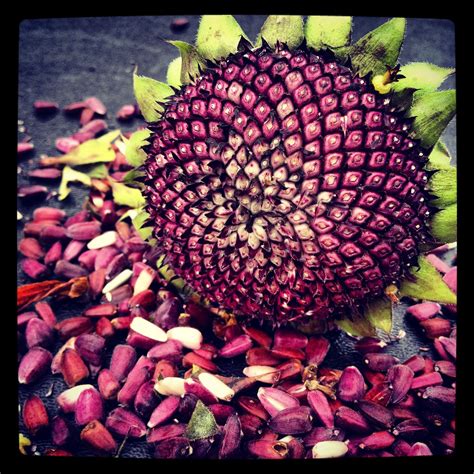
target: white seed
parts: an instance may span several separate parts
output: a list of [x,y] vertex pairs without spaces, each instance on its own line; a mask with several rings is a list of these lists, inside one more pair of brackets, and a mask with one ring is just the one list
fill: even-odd
[[222,381],[212,374],[203,372],[204,373],[200,373],[198,377],[201,384],[215,396],[220,399],[225,401],[229,401],[234,397],[235,392]]
[[197,329],[192,327],[186,326],[182,326],[180,327],[176,327],[171,329],[166,333],[168,338],[179,341],[185,347],[189,349],[195,350],[200,349],[203,339],[202,333]]
[[87,248],[91,250],[94,249],[99,249],[113,245],[116,243],[118,235],[116,231],[108,231],[94,238],[87,244]]
[[138,276],[134,286],[133,296],[148,289],[153,281],[155,277],[156,273],[152,268],[148,267],[142,270]]
[[161,342],[166,342],[168,338],[166,333],[160,327],[149,321],[141,317],[137,316],[132,321],[130,325],[130,329],[141,335],[154,340]]
[[85,390],[90,389],[95,387],[89,384],[83,384],[81,385],[77,385],[71,388],[64,391],[57,396],[56,401],[60,408],[64,413],[69,413],[74,412],[76,403],[78,399],[80,394]]
[[347,453],[348,449],[347,445],[341,441],[322,441],[315,444],[312,449],[312,457],[321,459],[324,458],[334,458],[343,457]]
[[257,378],[259,382],[267,383],[272,384],[276,382],[279,377],[280,371],[274,367],[261,365],[255,365],[253,366],[248,366],[243,369],[243,374],[249,377],[253,377]]
[[17,220],[21,220],[23,217],[23,216],[18,210],[17,212]]
[[131,269],[125,269],[109,282],[105,285],[102,291],[103,295],[104,293],[109,301],[109,297],[106,295],[123,284],[130,279],[133,273]]
[[185,394],[185,381],[183,378],[175,377],[165,377],[164,379],[158,380],[154,386],[155,391],[162,395],[167,396],[181,396]]

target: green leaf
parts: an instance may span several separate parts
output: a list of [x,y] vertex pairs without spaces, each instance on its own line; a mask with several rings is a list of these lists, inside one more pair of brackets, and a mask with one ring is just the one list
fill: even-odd
[[335,322],[338,327],[350,335],[355,336],[373,336],[376,334],[375,327],[363,316],[351,315],[352,319],[347,316],[342,319],[336,319]]
[[407,278],[403,281],[400,287],[400,295],[416,299],[425,300],[447,304],[456,304],[456,296],[443,281],[442,276],[435,267],[428,262],[424,256],[419,257],[419,269],[412,268],[411,272],[413,277],[415,277],[415,282]]
[[40,160],[42,165],[51,166],[63,165],[78,166],[103,162],[109,162],[115,160],[115,151],[112,149],[111,144],[103,140],[97,139],[89,140],[81,144],[66,154],[60,157],[45,157]]
[[456,71],[452,68],[440,67],[431,63],[423,62],[413,62],[402,66],[399,73],[405,76],[405,77],[392,84],[392,90],[399,91],[409,88],[420,89],[430,91],[436,90],[444,81],[448,77]]
[[201,71],[205,69],[205,61],[194,46],[183,41],[167,41],[171,44],[175,46],[179,49],[181,56],[180,84],[188,84],[195,78],[199,76]]
[[438,170],[431,178],[428,184],[429,191],[438,197],[429,203],[439,208],[444,208],[452,204],[457,202],[457,171],[455,167],[451,166],[447,168]]
[[351,46],[350,51],[350,55],[353,67],[363,76],[371,72],[375,75],[384,73],[387,65],[392,67],[396,65],[405,34],[406,22],[405,18],[393,18],[367,34]]
[[368,303],[365,312],[364,310],[364,315],[371,324],[376,328],[380,329],[386,333],[390,333],[392,328],[392,303],[388,298],[382,297]]
[[153,226],[145,226],[145,224],[148,220],[150,216],[147,212],[142,209],[139,209],[136,215],[131,219],[133,225],[143,240],[148,240],[153,233]]
[[348,16],[308,16],[305,26],[305,35],[308,46],[318,50],[328,47],[333,48],[338,48],[346,46],[350,43],[352,24],[352,17]]
[[141,194],[140,190],[130,187],[122,183],[111,180],[110,179],[110,183],[112,187],[113,199],[116,204],[121,205],[127,206],[133,208],[137,208],[142,206],[145,204],[145,200]]
[[137,178],[145,176],[145,172],[141,170],[137,169],[132,169],[122,178],[122,182],[126,184],[131,184],[142,185],[142,183],[140,183],[135,179]]
[[408,113],[408,117],[415,117],[413,128],[417,138],[421,140],[422,146],[429,148],[435,144],[448,124],[454,116],[456,111],[456,95],[455,90],[446,90],[442,91],[426,92],[419,91],[414,94],[414,99],[413,104]]
[[198,400],[186,429],[186,436],[190,441],[201,439],[208,438],[217,434],[218,428],[216,421],[212,413],[202,401]]
[[121,134],[121,129],[116,129],[118,130],[113,130],[103,135],[96,139],[98,141],[103,143],[110,144],[114,142]]
[[63,170],[61,182],[58,191],[58,199],[63,200],[70,194],[71,190],[69,186],[69,182],[80,182],[88,186],[91,186],[91,177],[84,173],[78,171],[66,165]]
[[163,107],[157,102],[164,102],[167,97],[173,95],[173,90],[166,84],[145,76],[141,76],[137,74],[137,70],[136,67],[133,76],[133,85],[135,97],[141,112],[147,122],[156,122],[160,118]]
[[426,167],[430,170],[449,169],[450,167],[451,156],[448,149],[444,143],[440,140],[438,140],[430,154],[428,160]]
[[150,143],[146,140],[151,134],[150,130],[145,128],[145,129],[138,130],[131,135],[129,139],[125,143],[125,155],[127,162],[131,165],[135,167],[142,165],[145,160],[147,156],[145,152],[142,148]]
[[104,179],[108,177],[108,170],[104,163],[99,163],[99,164],[87,166],[85,167],[81,167],[81,171],[88,175],[89,177],[93,178]]
[[414,93],[418,90],[411,88],[407,88],[396,92],[392,92],[391,101],[391,105],[392,105],[400,110],[406,111],[412,106]]
[[453,203],[435,214],[430,222],[431,232],[435,238],[442,242],[448,243],[457,241],[457,204]]
[[181,55],[170,62],[168,66],[167,73],[167,83],[171,86],[178,88],[181,86],[181,74],[182,60]]
[[211,60],[217,60],[237,51],[241,37],[248,38],[238,23],[232,15],[202,15],[197,35],[196,46],[198,51],[202,57]]
[[298,47],[302,42],[304,38],[303,16],[294,15],[269,15],[262,27],[256,41],[256,46],[260,46],[262,43],[262,36],[270,46],[274,47],[277,41],[284,43],[291,49]]

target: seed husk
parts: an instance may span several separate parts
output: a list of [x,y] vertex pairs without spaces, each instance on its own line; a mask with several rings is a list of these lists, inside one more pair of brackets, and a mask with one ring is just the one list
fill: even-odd
[[309,338],[308,343],[305,349],[308,364],[313,364],[319,366],[324,360],[330,348],[330,344],[329,340],[322,336],[317,336]]
[[116,451],[117,445],[115,441],[110,433],[104,425],[98,420],[94,420],[84,427],[80,434],[80,438],[84,441],[89,444],[93,447],[98,450],[107,452],[112,453]]
[[368,420],[376,426],[383,428],[388,428],[392,427],[394,422],[394,418],[393,414],[391,410],[379,404],[366,400],[360,400],[358,403],[358,408]]
[[194,454],[194,450],[189,441],[186,437],[180,436],[169,438],[159,442],[155,444],[154,457],[157,459],[177,459],[186,458]]
[[125,406],[129,406],[133,404],[136,394],[143,383],[149,380],[154,369],[154,363],[149,359],[144,356],[141,356],[136,363],[132,370],[129,372],[125,382],[118,394],[117,399],[120,404]]
[[71,437],[71,433],[68,425],[66,421],[63,417],[58,415],[54,417],[51,423],[51,436],[53,444],[57,446],[62,446],[66,445],[69,441]]
[[67,348],[63,353],[61,359],[60,366],[60,370],[66,383],[69,387],[73,387],[83,380],[89,376],[89,370],[85,363],[76,350],[71,348]]
[[311,430],[311,421],[310,408],[303,406],[299,406],[297,407],[292,407],[281,410],[276,415],[272,417],[268,424],[271,429],[280,434],[288,434],[292,435],[305,433]]
[[178,410],[180,403],[180,397],[176,396],[169,396],[161,402],[158,405],[154,410],[147,424],[148,428],[153,428],[170,420]]
[[387,380],[389,383],[392,391],[390,399],[391,403],[395,404],[402,400],[406,395],[410,389],[414,376],[414,372],[408,365],[397,364],[392,366],[387,373]]
[[105,425],[111,432],[123,437],[140,438],[146,435],[146,427],[142,420],[133,412],[122,407],[117,407],[109,413],[105,422]]
[[364,396],[365,390],[365,384],[364,379],[360,371],[355,366],[351,366],[344,369],[337,385],[337,395],[340,400],[347,402],[354,402],[360,400]]
[[395,438],[390,432],[386,431],[379,431],[372,434],[363,439],[363,440],[359,445],[360,449],[375,450],[379,450],[388,448],[392,445],[395,440]]
[[440,385],[444,382],[441,376],[438,372],[430,372],[416,377],[412,380],[411,389],[413,390],[425,388],[431,386]]
[[135,349],[131,346],[124,344],[118,344],[114,349],[112,353],[110,364],[110,370],[112,374],[119,383],[125,380],[129,373],[135,365],[137,358],[137,354]]
[[389,354],[369,353],[365,355],[364,362],[367,364],[368,368],[374,371],[384,372],[388,371],[390,367],[400,362],[398,358]]
[[241,425],[239,417],[237,414],[234,414],[228,418],[224,426],[223,431],[223,436],[220,445],[218,453],[218,459],[224,459],[233,457],[239,449],[242,435]]
[[322,392],[318,391],[309,391],[307,394],[307,400],[309,405],[318,418],[326,428],[334,428],[334,416],[326,397]]
[[99,392],[94,388],[90,388],[82,391],[78,397],[75,406],[75,421],[77,425],[81,426],[85,425],[94,420],[99,420],[103,418],[104,412],[104,408],[102,398]]
[[345,406],[340,406],[335,412],[334,417],[336,426],[346,431],[355,433],[360,434],[366,434],[372,431],[371,427],[367,420],[357,411]]
[[35,436],[38,432],[49,425],[49,418],[48,413],[44,404],[40,397],[36,395],[31,395],[25,402],[23,406],[22,417],[23,415],[23,421],[28,432]]
[[278,460],[287,458],[289,456],[289,452],[287,444],[282,442],[271,440],[253,440],[248,442],[247,449],[250,453],[258,458],[265,459],[271,459]]
[[176,424],[170,424],[166,425],[158,426],[148,431],[146,439],[148,443],[154,443],[161,442],[167,439],[178,437],[180,437],[185,434],[186,429],[186,425],[182,423]]
[[276,416],[279,412],[285,409],[301,406],[299,402],[296,398],[281,390],[277,388],[268,388],[260,387],[257,392],[257,396],[260,401],[265,409],[269,414],[272,417]]

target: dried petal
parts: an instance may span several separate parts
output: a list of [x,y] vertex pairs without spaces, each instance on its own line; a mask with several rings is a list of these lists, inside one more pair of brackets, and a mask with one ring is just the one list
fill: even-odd
[[324,360],[330,348],[330,342],[324,337],[322,336],[310,337],[307,345],[305,349],[308,364],[320,365]]

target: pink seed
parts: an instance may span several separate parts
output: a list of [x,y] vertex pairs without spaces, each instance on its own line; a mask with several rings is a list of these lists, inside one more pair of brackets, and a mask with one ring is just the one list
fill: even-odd
[[224,358],[231,358],[236,357],[243,354],[249,350],[253,346],[251,338],[247,335],[244,334],[237,337],[226,344],[219,350],[218,355]]
[[89,123],[92,119],[95,113],[93,110],[87,107],[81,111],[80,119],[80,123],[83,127],[84,126]]
[[325,337],[321,336],[316,336],[310,338],[306,347],[305,350],[307,358],[307,362],[310,364],[314,364],[319,366],[324,360],[330,348],[330,343]]
[[86,133],[90,133],[94,136],[96,135],[107,128],[107,125],[105,121],[101,119],[96,119],[91,121],[82,127],[78,132],[82,134]]
[[21,142],[17,144],[17,153],[20,155],[22,155],[32,151],[34,149],[34,145],[31,143]]
[[42,179],[50,179],[52,180],[60,178],[62,175],[62,171],[58,169],[54,168],[43,168],[41,169],[35,169],[28,172],[28,176],[33,178]]
[[45,112],[45,113],[49,112],[56,111],[59,109],[59,105],[55,102],[48,101],[42,100],[38,100],[34,102],[33,106],[36,112],[40,113]]
[[18,189],[17,196],[21,198],[28,198],[26,199],[39,198],[44,196],[48,193],[48,189],[44,186],[38,185],[30,185],[32,186],[27,186],[21,187]]
[[56,138],[55,144],[56,148],[63,153],[68,153],[75,148],[80,145],[80,142],[70,137],[61,137],[57,139]]
[[418,389],[424,388],[435,385],[439,385],[443,383],[443,380],[441,376],[438,372],[429,372],[431,373],[424,374],[414,378],[411,385],[411,389],[415,390]]
[[37,260],[43,257],[45,253],[40,244],[35,238],[25,238],[21,240],[18,245],[18,249],[25,257]]
[[416,304],[409,307],[406,312],[417,320],[419,321],[423,321],[433,317],[438,314],[441,310],[441,306],[437,303],[429,302],[422,303]]
[[34,280],[39,280],[45,277],[49,272],[47,267],[36,260],[30,258],[26,258],[21,261],[21,267],[24,273],[28,276]]
[[96,113],[99,115],[105,115],[107,111],[105,106],[100,99],[99,99],[95,97],[90,97],[85,99],[85,103],[87,107],[91,109]]
[[82,102],[75,102],[68,105],[63,108],[63,109],[66,113],[69,112],[74,112],[81,111],[84,107],[85,109],[86,105],[84,101],[80,101]]
[[136,106],[127,104],[128,105],[123,105],[118,111],[115,117],[119,120],[127,120],[131,118],[135,115],[135,107]]
[[56,208],[52,207],[37,207],[33,212],[33,217],[34,221],[55,220],[59,221],[63,220],[66,215],[65,211],[61,209]]

